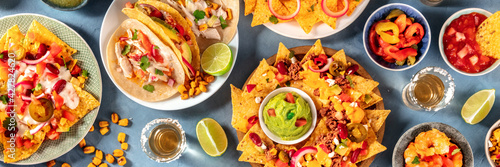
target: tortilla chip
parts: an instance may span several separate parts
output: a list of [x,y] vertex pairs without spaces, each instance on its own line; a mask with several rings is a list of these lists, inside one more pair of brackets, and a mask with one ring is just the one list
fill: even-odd
[[[371,96],[372,100],[368,103],[365,103],[364,100],[360,103],[360,108],[365,109],[383,100],[382,97],[381,97],[376,94],[372,92],[368,94],[364,94],[367,95]],[[364,96],[362,96],[362,99],[364,99]]]
[[327,134],[329,131],[326,124],[326,117],[324,117],[317,123],[316,127],[307,140],[307,142],[303,145],[306,146],[314,146],[319,138],[320,137],[324,134]]
[[242,155],[240,156],[239,161],[244,161],[254,163],[265,164],[266,159],[265,157],[265,153],[261,153],[256,147],[256,146],[249,137],[249,133],[254,133],[258,135],[261,139],[262,143],[266,145],[266,147],[270,148],[274,146],[272,140],[267,137],[262,130],[259,124],[257,123],[249,130],[240,142],[237,147],[237,150],[242,151],[243,151]]
[[11,163],[23,160],[29,157],[39,149],[42,143],[45,139],[45,137],[46,133],[50,130],[50,126],[45,126],[40,131],[35,134],[34,135],[32,141],[33,145],[29,148],[24,147],[18,148],[15,149],[15,153],[12,157],[12,152],[11,152],[4,146],[8,146],[10,143],[5,142],[8,140],[4,140],[3,144],[4,148],[3,152],[4,156],[4,162],[7,163]]
[[364,110],[365,112],[365,117],[368,121],[375,132],[378,132],[382,126],[385,122],[386,119],[391,111],[389,110]]
[[[279,83],[275,78],[275,74],[279,71],[274,67],[269,65],[266,60],[262,60],[259,65],[253,73],[251,77],[248,81],[247,84],[254,84],[257,86],[250,92],[251,96],[247,96],[248,99],[258,97],[264,98],[271,92],[276,88]],[[291,79],[290,78],[289,76],[284,76],[284,78],[281,82],[286,82]],[[246,88],[245,86],[243,89],[243,94],[245,94],[249,93]]]
[[244,15],[246,16],[251,13],[255,11],[257,0],[244,0],[245,6],[245,10]]
[[495,58],[496,59],[500,59],[500,10],[487,18],[484,22],[482,22],[478,28],[476,35],[476,40],[479,44],[483,55],[484,55]]
[[0,40],[0,51],[7,50],[9,49],[9,44],[12,43],[22,45],[22,41],[24,37],[24,36],[20,31],[17,24],[8,29],[7,31],[2,37]]
[[367,154],[363,156],[359,156],[357,161],[355,162],[357,163],[367,159],[377,154],[386,150],[387,148],[378,142],[377,139],[376,135],[372,128],[368,128],[368,131],[367,138],[364,140],[368,142]]
[[[251,25],[252,27],[263,24],[269,22],[270,22],[270,17],[273,16],[268,7],[268,3],[267,0],[257,0],[257,4],[254,11]],[[273,0],[273,6],[275,11],[279,14],[284,15],[288,15],[288,11],[286,7],[278,0]],[[278,23],[282,23],[290,20],[284,20],[278,19]]]
[[348,0],[349,2],[349,8],[346,14],[348,15],[346,16],[350,16],[358,5],[363,1],[361,0]]
[[[84,90],[83,90],[77,85],[73,85],[80,99],[78,106],[74,109],[70,109],[66,111],[71,113],[75,116],[75,120],[71,121],[66,119],[62,117],[62,111],[60,110],[55,110],[54,115],[54,117],[59,118],[61,119],[58,125],[60,127],[63,129],[68,129],[82,118],[88,113],[98,106],[100,105],[99,101],[92,95],[88,92]],[[65,121],[62,120],[67,120]]]
[[283,43],[280,42],[279,44],[279,48],[277,53],[276,56],[276,60],[274,64],[275,67],[277,63],[282,60],[288,63],[290,63],[290,57],[289,59],[290,52]]
[[363,77],[356,75],[350,75],[351,79],[354,83],[354,89],[364,94],[368,94],[379,85],[379,83],[373,80],[369,79],[367,79]]
[[[315,15],[317,15],[318,19],[328,25],[333,29],[337,28],[336,27],[336,22],[337,18],[334,18],[329,16],[325,14],[321,8],[321,4],[320,2],[316,4],[315,9]],[[336,0],[328,0],[327,3],[328,8],[333,11],[335,9],[336,11],[338,1]],[[340,2],[342,2],[341,0]]]
[[315,96],[313,92],[314,92],[315,88],[313,88],[309,86],[306,84],[304,84],[303,80],[299,80],[295,81],[291,81],[290,87],[294,87],[300,89],[309,95],[314,102],[317,109],[321,108],[323,103],[322,103],[321,99],[317,96]]
[[342,49],[338,51],[333,55],[330,57],[333,58],[334,61],[340,62],[345,65],[347,65],[347,62],[345,53],[343,49]]
[[[319,20],[317,16],[314,11],[317,10],[322,10],[319,8],[314,9],[317,3],[317,1],[315,0],[310,0],[308,1],[301,1],[301,8],[295,19],[306,34],[309,34],[313,27]],[[292,9],[296,9],[296,6],[295,8]],[[289,9],[291,8],[288,9],[291,11],[293,11]]]
[[301,60],[301,64],[305,63],[306,61],[311,59],[312,56],[316,55],[325,54],[325,53],[320,40],[318,39],[315,43],[305,55],[303,59]]
[[26,47],[30,53],[37,53],[39,45],[39,43],[44,44],[48,46],[50,46],[54,43],[58,45],[61,49],[61,52],[56,56],[58,57],[63,56],[63,57],[66,62],[72,60],[71,56],[77,52],[78,51],[74,49],[70,47],[70,46],[60,39],[50,31],[41,24],[35,20],[34,20],[30,26],[26,34]]
[[246,99],[241,95],[243,91],[235,87],[231,84],[231,93],[233,112],[231,124],[235,129],[242,132],[246,132],[247,131],[248,119],[252,116],[257,116],[258,114],[259,104],[255,103],[254,101],[250,101]]
[[276,161],[267,161],[264,166],[265,167],[276,167],[275,162]]

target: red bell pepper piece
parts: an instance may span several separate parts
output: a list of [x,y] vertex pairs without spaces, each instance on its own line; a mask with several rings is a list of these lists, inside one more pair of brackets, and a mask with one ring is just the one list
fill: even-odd
[[77,75],[81,72],[81,68],[77,65],[75,64],[71,72],[71,76],[72,75],[76,76]]
[[401,14],[401,16],[400,14],[394,22],[398,27],[399,31],[400,32],[404,32],[404,31],[406,27],[406,16],[405,14]]

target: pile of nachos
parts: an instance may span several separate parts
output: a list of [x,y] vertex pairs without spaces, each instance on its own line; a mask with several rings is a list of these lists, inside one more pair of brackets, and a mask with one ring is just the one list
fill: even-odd
[[[345,52],[341,50],[332,55],[326,55],[319,39],[304,56],[296,55],[280,43],[278,51],[274,65],[270,65],[263,59],[247,82],[245,88],[239,89],[231,84],[231,94],[233,110],[232,125],[236,130],[245,134],[236,149],[243,152],[238,160],[269,166],[285,167],[290,166],[323,166],[327,167],[334,166],[357,166],[363,161],[387,149],[377,141],[377,133],[382,127],[391,110],[374,110],[370,107],[383,99],[372,91],[379,85],[376,81],[362,77],[357,73],[358,65],[347,62]],[[312,98],[317,109],[318,121],[312,134],[304,141],[294,145],[284,145],[275,143],[263,133],[258,120],[258,115],[260,103],[271,91],[284,86],[298,88],[305,92]]]
[[[88,92],[82,89],[89,76],[88,72],[80,67],[78,61],[72,57],[77,51],[60,39],[41,24],[34,19],[24,36],[17,25],[7,30],[0,40],[0,120],[2,124],[0,128],[0,142],[3,146],[4,163],[13,163],[27,158],[37,151],[45,140],[57,140],[61,133],[69,131],[71,127],[88,113],[100,105],[98,100]],[[15,91],[8,90],[8,80],[15,81]]]

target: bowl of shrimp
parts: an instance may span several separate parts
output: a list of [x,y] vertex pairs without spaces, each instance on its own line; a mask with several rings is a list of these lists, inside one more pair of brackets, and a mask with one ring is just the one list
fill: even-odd
[[449,165],[454,166],[464,166],[468,167],[474,165],[473,158],[473,154],[470,145],[464,136],[456,129],[446,124],[437,122],[430,122],[424,123],[415,126],[406,131],[399,139],[393,151],[392,166],[445,166]]

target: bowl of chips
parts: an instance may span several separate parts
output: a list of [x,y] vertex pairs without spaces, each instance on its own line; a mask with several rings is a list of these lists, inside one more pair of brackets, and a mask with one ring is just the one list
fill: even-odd
[[[449,67],[457,72],[467,76],[478,76],[486,74],[494,70],[500,65],[500,61],[497,61],[500,56],[497,49],[492,49],[500,45],[500,41],[496,40],[497,37],[495,31],[500,24],[496,20],[500,20],[500,12],[493,14],[486,10],[478,8],[467,8],[456,12],[445,21],[440,31],[438,45],[442,58]],[[477,23],[469,25],[465,23],[468,20],[473,21]],[[472,28],[475,30],[468,32]]]
[[484,146],[485,148],[485,154],[488,161],[491,166],[496,166],[500,165],[500,158],[496,158],[500,156],[500,120],[499,120],[493,124],[490,128],[486,135],[485,140]]
[[[278,143],[288,145],[296,144],[308,138],[311,134],[316,126],[317,118],[317,112],[313,99],[306,93],[299,89],[291,87],[282,87],[273,91],[266,96],[260,105],[259,112],[259,123],[261,126],[264,133],[272,140]],[[291,98],[295,98],[295,100],[288,100]],[[268,118],[265,118],[266,113]],[[309,108],[309,114],[307,111]],[[301,121],[307,121],[302,123]],[[279,124],[279,126],[275,125]]]
[[[365,24],[363,32],[363,42],[364,48],[368,56],[374,63],[383,68],[392,71],[403,71],[411,68],[417,65],[425,56],[429,49],[431,41],[431,33],[429,25],[426,19],[423,14],[416,9],[409,5],[400,3],[392,3],[383,6],[379,8],[370,15]],[[392,22],[396,22],[395,20],[397,17],[390,19],[390,15],[393,15],[393,10],[400,9],[397,11],[404,12],[400,14],[405,14],[407,19],[413,20],[411,22],[415,23],[419,23],[423,29],[423,35],[420,42],[414,44],[416,48],[417,55],[413,57],[412,63],[404,63],[399,65],[395,62],[394,58],[387,58],[390,56],[380,56],[375,53],[370,43],[370,33],[373,25],[378,22],[384,20],[388,20]],[[398,47],[399,43],[393,45],[399,49],[398,51],[403,51],[407,48],[412,48],[410,47]],[[407,30],[403,33],[400,34],[400,36],[407,33],[411,26],[408,26]],[[411,56],[408,56],[408,59],[405,59],[404,62],[409,61]],[[375,43],[379,43],[376,40]]]

